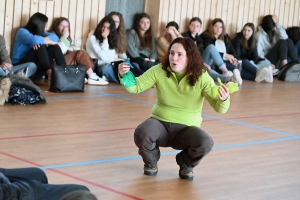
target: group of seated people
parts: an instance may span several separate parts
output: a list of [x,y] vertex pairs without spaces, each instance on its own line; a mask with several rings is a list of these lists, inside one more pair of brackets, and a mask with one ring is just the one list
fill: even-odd
[[[187,37],[193,40],[201,55],[210,75],[216,81],[218,77],[223,82],[233,81],[241,85],[243,79],[259,82],[273,82],[273,77],[281,67],[292,61],[298,61],[297,50],[300,46],[293,44],[299,41],[292,41],[280,24],[277,15],[268,15],[263,18],[257,32],[253,23],[246,23],[241,31],[232,39],[228,36],[223,20],[219,18],[214,19],[208,24],[208,29],[202,32],[202,20],[198,17],[194,17],[189,21],[188,31],[181,34],[177,23],[172,21],[167,24],[165,34],[156,39],[152,33],[150,16],[146,13],[138,13],[135,18],[133,28],[126,31],[123,16],[118,12],[112,12],[100,21],[95,30],[91,31],[86,42],[86,49],[82,50],[74,45],[74,42],[70,36],[70,23],[68,19],[63,17],[54,20],[49,31],[47,27],[48,19],[44,14],[38,13],[33,14],[26,25],[18,30],[15,37],[11,61],[5,48],[4,36],[0,36],[1,53],[0,64],[1,62],[0,76],[6,75],[13,64],[13,72],[34,79],[39,79],[46,75],[50,81],[52,64],[65,66],[70,65],[84,65],[86,69],[87,84],[106,85],[110,82],[119,83],[117,71],[113,69],[112,62],[124,60],[127,56],[134,65],[142,71],[146,71],[153,66],[159,63],[162,58],[167,54],[170,43],[177,37]],[[241,69],[237,67],[238,61],[242,63]],[[96,74],[95,66],[100,67]]]

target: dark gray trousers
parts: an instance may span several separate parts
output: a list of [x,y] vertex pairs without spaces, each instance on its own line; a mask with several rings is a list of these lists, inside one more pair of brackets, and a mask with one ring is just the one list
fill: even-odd
[[180,124],[165,122],[153,118],[149,118],[137,127],[134,134],[134,140],[136,145],[139,149],[139,154],[142,156],[144,163],[156,164],[160,157],[160,152],[159,147],[171,147],[177,150],[182,150],[176,157],[176,161],[179,166],[194,167],[199,164],[200,160],[212,150],[214,144],[212,138],[205,132],[201,128],[194,126],[188,126]]
[[281,66],[281,61],[286,59],[290,57],[291,61],[298,61],[297,56],[294,44],[293,44],[292,40],[288,39],[284,40],[285,39],[281,39],[277,41],[277,42],[269,51],[265,57],[273,64],[279,69]]

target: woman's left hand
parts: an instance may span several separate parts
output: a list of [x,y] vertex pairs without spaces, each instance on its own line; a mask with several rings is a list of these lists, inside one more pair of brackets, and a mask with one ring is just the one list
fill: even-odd
[[219,89],[219,98],[221,101],[225,101],[229,96],[229,91],[228,87],[224,84],[220,86]]

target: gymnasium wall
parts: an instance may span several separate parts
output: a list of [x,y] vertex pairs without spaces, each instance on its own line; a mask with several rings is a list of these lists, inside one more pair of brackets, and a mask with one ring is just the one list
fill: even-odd
[[[232,36],[236,31],[240,31],[243,25],[247,22],[252,22],[257,26],[262,16],[274,13],[278,15],[280,22],[284,28],[292,26],[300,26],[300,0],[145,0],[145,11],[151,16],[153,32],[156,37],[164,32],[164,28],[167,22],[173,20],[179,23],[181,33],[187,29],[189,19],[194,16],[200,17],[203,22],[203,30],[207,27],[209,20],[219,17],[223,19],[226,25],[227,32]],[[5,35],[7,48],[10,52],[13,43],[13,39],[18,28],[25,25],[31,15],[36,12],[40,12],[46,14],[49,18],[49,26],[52,22],[53,18],[63,16],[69,18],[71,25],[71,37],[75,39],[76,44],[80,45],[84,44],[89,32],[95,28],[97,24],[105,14],[106,0],[0,0],[0,34]]]

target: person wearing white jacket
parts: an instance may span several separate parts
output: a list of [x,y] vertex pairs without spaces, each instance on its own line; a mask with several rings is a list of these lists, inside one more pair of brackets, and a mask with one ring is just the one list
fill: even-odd
[[98,66],[101,66],[102,74],[103,76],[110,81],[114,82],[119,83],[119,79],[113,69],[111,62],[125,60],[123,59],[127,58],[126,53],[117,53],[116,50],[118,38],[116,27],[113,18],[109,16],[106,16],[100,21],[95,30],[95,31],[90,33],[86,45],[86,50],[92,59],[98,59]]
[[[273,67],[278,69],[282,66],[287,65],[289,57],[292,61],[297,61],[297,58],[293,42],[289,39],[286,32],[278,21],[278,17],[275,15],[268,15],[263,17],[261,25],[258,27],[258,31],[256,35],[257,45],[258,56],[262,58],[266,58],[272,63]],[[273,70],[274,76],[278,70]]]
[[94,63],[90,56],[84,50],[80,50],[80,48],[72,44],[72,40],[70,36],[70,23],[68,19],[64,17],[58,17],[53,23],[51,27],[51,31],[55,33],[59,38],[59,40],[58,44],[61,50],[64,55],[66,62],[67,65],[84,65],[86,68],[86,73],[88,77],[87,82],[88,84],[97,85],[106,85],[109,83],[96,75],[97,74],[93,72]]

